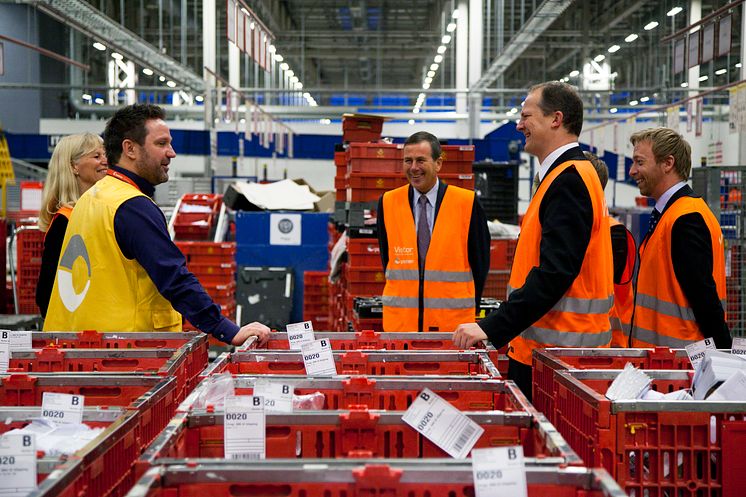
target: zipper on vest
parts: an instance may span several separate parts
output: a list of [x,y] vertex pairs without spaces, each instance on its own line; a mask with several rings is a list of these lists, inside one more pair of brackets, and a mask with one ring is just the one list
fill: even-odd
[[418,332],[423,332],[424,322],[424,268],[420,268],[419,273],[419,280],[418,303]]

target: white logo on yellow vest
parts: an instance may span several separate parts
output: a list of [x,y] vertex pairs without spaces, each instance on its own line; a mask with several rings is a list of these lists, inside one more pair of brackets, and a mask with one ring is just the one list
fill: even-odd
[[[73,312],[81,305],[90,287],[91,271],[91,267],[90,258],[84,242],[81,236],[76,234],[72,236],[60,260],[57,275],[57,285],[59,294],[63,304],[68,311]],[[86,264],[88,277],[84,289],[79,293],[76,292],[73,282],[73,264],[80,256]]]

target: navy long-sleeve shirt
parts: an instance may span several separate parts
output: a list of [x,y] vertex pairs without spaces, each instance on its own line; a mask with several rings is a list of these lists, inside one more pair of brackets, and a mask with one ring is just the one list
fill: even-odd
[[161,210],[151,199],[156,188],[143,178],[121,167],[110,165],[110,168],[123,174],[132,180],[147,197],[137,196],[122,203],[114,216],[114,230],[117,243],[124,256],[128,259],[135,259],[144,269],[162,295],[170,302],[174,309],[187,318],[194,326],[224,342],[230,343],[239,330],[237,325],[222,315],[219,307],[207,294],[197,279],[186,267],[186,259],[170,238],[165,217]]

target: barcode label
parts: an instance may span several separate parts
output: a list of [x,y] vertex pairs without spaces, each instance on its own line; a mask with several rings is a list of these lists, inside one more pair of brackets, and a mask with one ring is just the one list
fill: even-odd
[[484,432],[484,429],[429,389],[423,389],[401,419],[454,458],[465,458]]
[[225,403],[224,426],[224,450],[226,459],[256,460],[265,458],[265,425],[264,398],[259,396],[235,396],[226,398]]
[[235,460],[248,460],[252,461],[257,460],[261,460],[262,458],[260,454],[258,453],[245,453],[241,454],[231,454],[231,457],[228,459]]
[[476,449],[472,450],[472,465],[474,481],[475,497],[501,497],[507,495],[514,497],[527,497],[527,489],[523,450],[522,446],[514,446],[510,447],[503,447]]

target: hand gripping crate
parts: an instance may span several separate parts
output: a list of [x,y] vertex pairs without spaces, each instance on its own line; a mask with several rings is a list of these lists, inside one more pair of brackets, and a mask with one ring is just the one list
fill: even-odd
[[[328,340],[333,350],[380,350],[419,351],[432,351],[436,350],[453,351],[458,350],[452,342],[452,333],[444,332],[424,332],[420,333],[400,332],[375,332],[367,329],[355,332],[315,332],[315,339],[324,338]],[[270,334],[269,339],[265,347],[271,350],[288,350],[289,344],[286,332],[274,332]],[[470,350],[486,350],[490,358],[494,363],[498,357],[498,352],[487,340],[478,342],[478,346]],[[257,349],[256,339],[252,336],[239,350]]]
[[[292,461],[264,461],[240,462],[226,461],[190,462],[154,467],[144,475],[126,497],[189,497],[207,495],[234,497],[254,495],[258,496],[355,497],[388,496],[428,497],[432,496],[471,497],[475,495],[471,463],[460,461],[377,461],[373,460],[347,461],[310,461],[302,465]],[[605,470],[570,467],[563,468],[528,464],[526,468],[528,497],[627,497]]]
[[[499,373],[485,352],[477,351],[385,351],[333,351],[338,374],[375,375],[421,375],[462,376],[485,375],[499,379]],[[218,357],[203,374],[208,375],[229,371],[233,374],[278,374],[301,375],[305,374],[305,366],[300,351],[276,351],[248,350],[231,353],[225,353]]]
[[19,354],[14,351],[10,367],[14,367],[16,356],[26,372],[86,372],[151,373],[166,377],[177,378],[176,390],[178,403],[195,387],[200,374],[208,364],[208,342],[206,334],[199,332],[187,332],[181,333],[165,332],[99,333],[91,330],[77,333],[37,332],[32,333],[32,345],[36,348],[47,348],[40,351]]
[[652,349],[594,348],[559,348],[535,349],[533,353],[533,368],[532,401],[539,411],[544,413],[551,422],[555,422],[555,410],[556,388],[555,371],[566,370],[607,369],[623,369],[628,362],[640,369],[680,369],[687,370],[691,369],[691,363],[684,349],[670,349],[662,346]]
[[[401,420],[404,412],[354,409],[327,411],[299,411],[283,414],[265,413],[266,459],[355,459],[366,458],[419,459],[450,458],[446,453]],[[485,430],[474,447],[481,448],[521,444],[525,455],[547,465],[583,465],[581,461],[543,416],[540,421],[528,412],[486,411],[485,412],[462,412]],[[224,457],[224,412],[207,408],[178,412],[160,436],[147,448],[138,462],[138,474],[153,465],[167,464],[186,459],[220,459]]]
[[[37,450],[37,479],[40,485],[34,495],[69,497],[91,495],[105,497],[124,494],[135,482],[135,474],[132,470],[132,465],[142,450],[138,445],[139,433],[138,412],[117,408],[84,408],[83,423],[92,428],[105,428],[102,432],[82,448],[68,456],[51,456]],[[0,434],[25,426],[34,419],[38,419],[40,410],[17,407],[0,407],[0,416],[5,422],[0,425]],[[48,485],[46,479],[55,471],[54,485]]]
[[[588,466],[605,467],[629,494],[638,496],[725,497],[743,496],[746,486],[746,460],[740,452],[746,444],[746,402],[689,401],[610,401],[603,395],[620,371],[591,370],[557,371],[556,428]],[[646,370],[653,380],[653,389],[666,392],[690,387],[692,371]]]
[[138,420],[140,427],[138,444],[142,447],[148,445],[164,427],[175,412],[178,404],[176,400],[176,381],[172,378],[163,378],[151,376],[92,374],[37,373],[33,375],[15,374],[0,376],[0,406],[11,406],[22,407],[41,406],[43,392],[51,392],[84,395],[86,407],[123,407],[138,412]]

